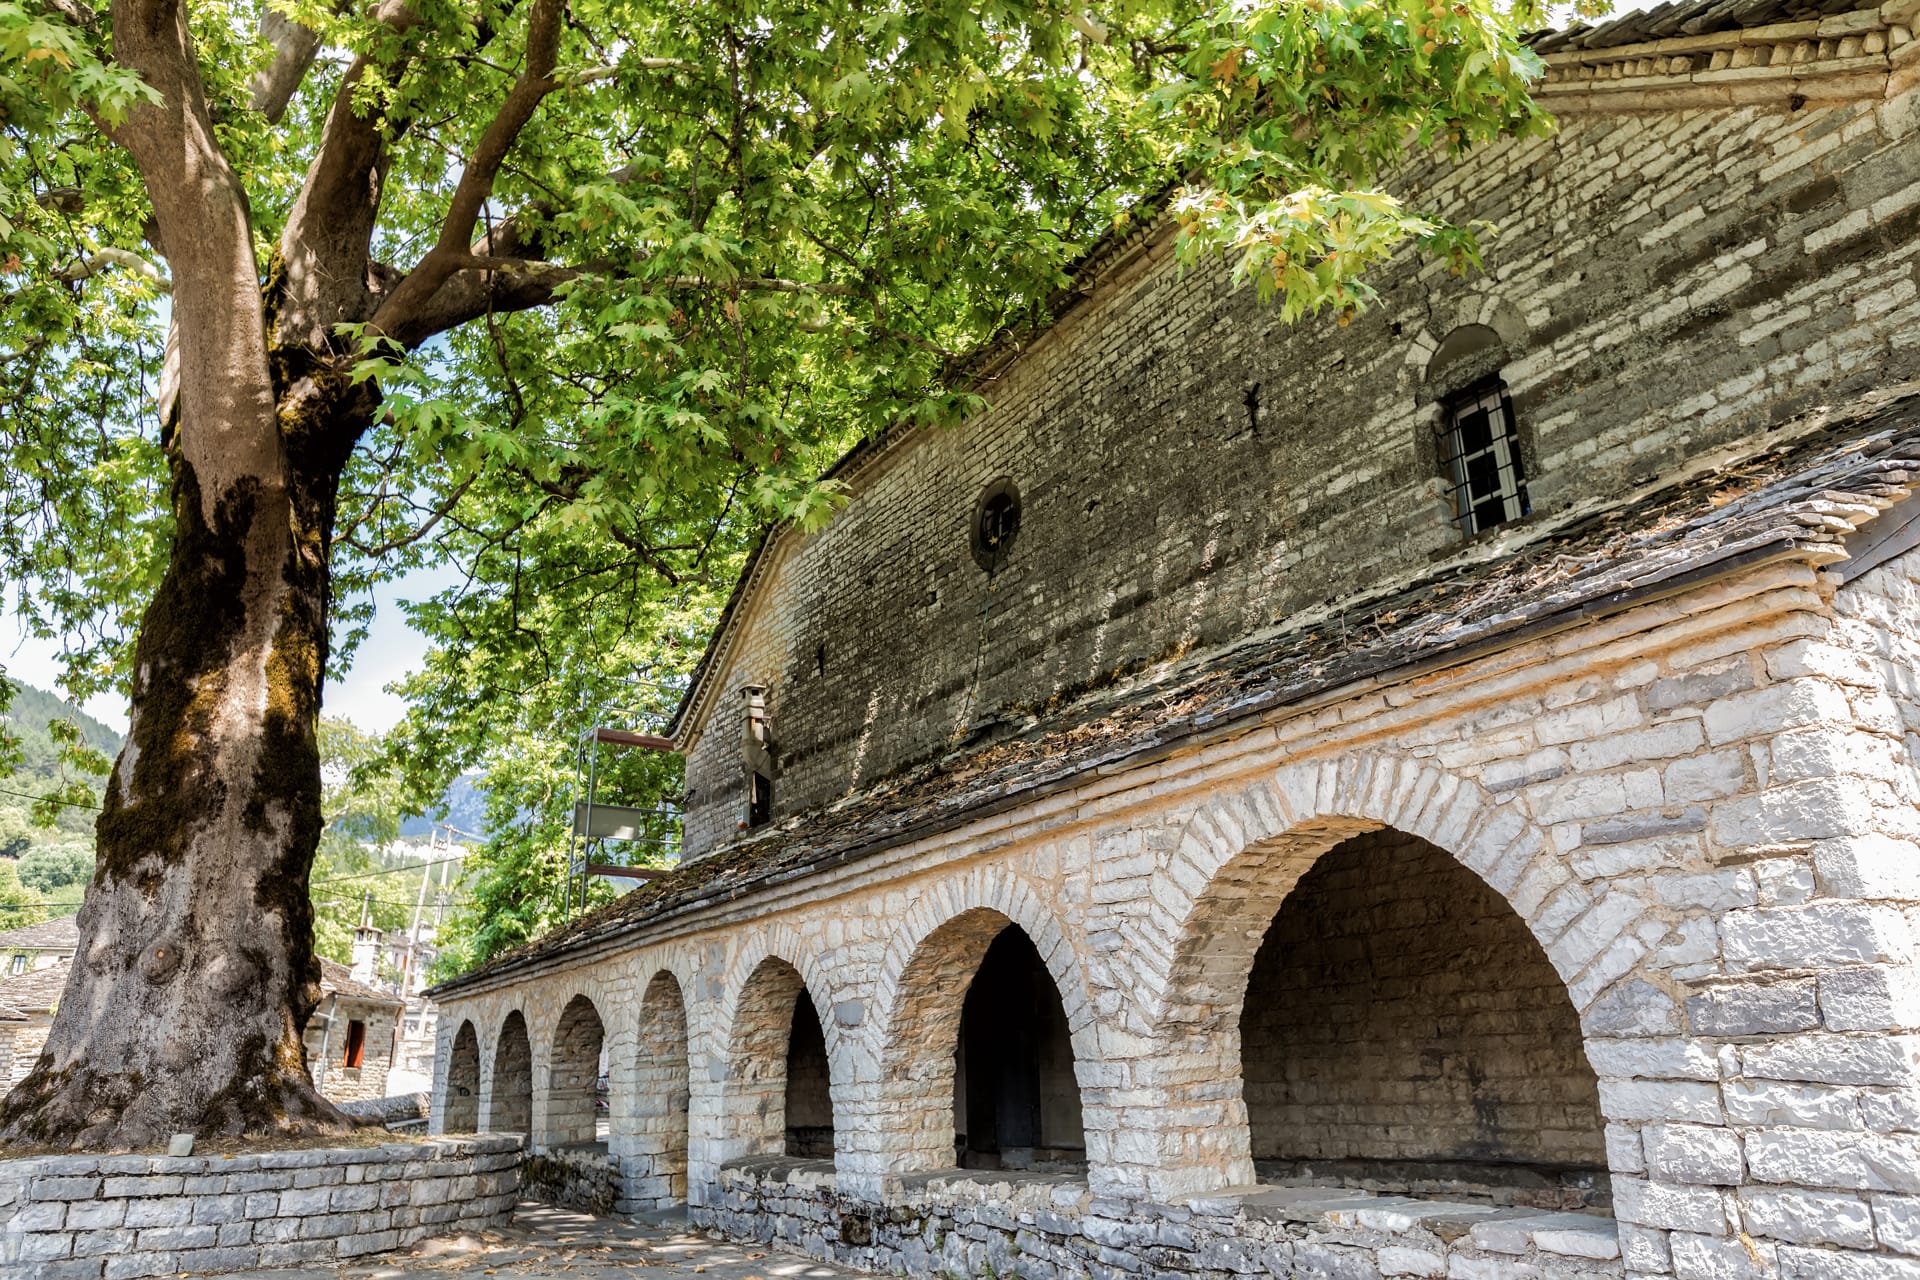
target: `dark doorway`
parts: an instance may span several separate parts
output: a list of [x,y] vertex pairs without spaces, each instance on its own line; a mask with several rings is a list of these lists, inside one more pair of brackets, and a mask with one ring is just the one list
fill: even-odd
[[803,988],[795,1001],[788,1047],[785,1114],[786,1120],[786,1154],[795,1158],[830,1159],[834,1156],[834,1124],[829,1084],[830,1072],[823,1030],[810,996]]
[[956,1155],[962,1168],[1079,1168],[1085,1164],[1085,1141],[1069,1031],[1063,1006],[1053,980],[1029,938],[1018,926],[1008,926],[991,943],[968,990],[962,1012],[955,1080]]

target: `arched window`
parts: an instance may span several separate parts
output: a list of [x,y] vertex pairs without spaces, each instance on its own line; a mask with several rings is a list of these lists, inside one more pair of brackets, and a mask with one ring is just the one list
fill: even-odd
[[1422,401],[1438,408],[1435,426],[1439,471],[1445,482],[1454,520],[1463,537],[1469,539],[1501,525],[1516,521],[1531,513],[1522,436],[1513,401],[1499,372],[1509,360],[1507,345],[1498,332],[1488,325],[1472,324],[1455,329],[1439,345],[1427,365],[1421,393]]
[[1470,538],[1494,527],[1517,520],[1530,513],[1517,422],[1504,383],[1493,375],[1449,396],[1444,403],[1445,433],[1441,452],[1461,533]]

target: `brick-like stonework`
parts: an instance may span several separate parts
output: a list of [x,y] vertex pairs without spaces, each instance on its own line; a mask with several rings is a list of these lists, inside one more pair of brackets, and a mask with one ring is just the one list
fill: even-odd
[[[947,746],[975,746],[1118,669],[1185,652],[1195,665],[1279,618],[1338,626],[1435,564],[1488,561],[1594,514],[1583,555],[1618,564],[1620,591],[1517,628],[1476,614],[1480,647],[1444,647],[1451,577],[1407,608],[1434,611],[1435,654],[1396,616],[1396,668],[1305,654],[1328,677],[1225,707],[1152,667],[1113,696],[1191,691],[1176,734],[1105,741],[1097,716],[1043,741],[1089,764],[1029,789],[988,794],[995,772],[861,818],[864,845],[767,841],[795,856],[758,883],[717,859],[651,916],[619,913],[443,988],[434,1123],[526,1132],[536,1150],[559,1150],[573,1130],[572,1032],[591,1005],[610,1067],[609,1140],[623,1211],[687,1199],[697,1220],[883,1269],[1071,1279],[1166,1272],[1535,1280],[1561,1276],[1920,1280],[1920,567],[1911,451],[1841,493],[1808,480],[1786,532],[1747,534],[1703,496],[1695,529],[1716,555],[1638,591],[1634,491],[1825,429],[1791,414],[1920,375],[1920,48],[1880,9],[1879,76],[1799,94],[1787,63],[1685,71],[1769,86],[1764,103],[1573,115],[1555,137],[1486,148],[1458,167],[1420,166],[1408,180],[1445,211],[1499,222],[1486,273],[1463,281],[1411,260],[1383,274],[1381,305],[1349,325],[1283,325],[1212,271],[1175,272],[1164,240],[1144,231],[1094,261],[1087,296],[1054,330],[988,371],[991,409],[961,431],[910,433],[849,466],[853,500],[817,536],[779,535],[743,595],[690,717],[688,847],[707,850],[731,833],[741,772],[738,686],[769,686],[781,815],[829,801]],[[1060,998],[1086,1168],[1057,1179],[957,1170],[956,1056],[966,996],[996,935],[1021,930]],[[1436,400],[1465,369],[1501,368],[1514,397],[1537,520],[1460,547],[1432,451]],[[796,1006],[817,1014],[825,1047],[833,1160],[795,1164],[789,1069]],[[981,485],[1004,474],[1020,484],[1026,511],[1011,562],[990,580],[969,554],[965,527]],[[1552,594],[1563,568],[1543,555],[1497,584]],[[1464,365],[1442,340],[1467,324],[1486,327]]]
[[12,1280],[109,1280],[347,1260],[402,1247],[436,1234],[504,1224],[518,1198],[523,1144],[518,1136],[486,1135],[358,1148],[314,1149],[221,1156],[53,1156],[0,1160],[0,1276]]
[[[1464,325],[1488,325],[1520,422],[1530,498],[1540,518],[1608,504],[1639,483],[1721,450],[1807,408],[1920,373],[1920,172],[1914,165],[1917,92],[1817,102],[1567,117],[1553,137],[1487,146],[1457,165],[1421,164],[1394,185],[1456,220],[1492,219],[1485,270],[1462,279],[1408,255],[1378,275],[1379,304],[1342,328],[1330,316],[1288,324],[1218,267],[1179,270],[1166,236],[1147,236],[1090,275],[1086,300],[981,386],[992,408],[959,428],[912,432],[841,476],[856,496],[821,532],[778,532],[739,605],[687,721],[686,849],[694,856],[733,836],[742,811],[741,686],[765,686],[778,763],[777,816],[831,801],[972,735],[982,738],[1117,670],[1213,645],[1462,554],[1435,445],[1436,399],[1463,370],[1426,377],[1439,342]],[[990,579],[972,557],[967,530],[981,489],[1003,475],[1022,490],[1022,527],[1006,566]],[[1920,42],[1897,53],[1904,84],[1920,73]]]

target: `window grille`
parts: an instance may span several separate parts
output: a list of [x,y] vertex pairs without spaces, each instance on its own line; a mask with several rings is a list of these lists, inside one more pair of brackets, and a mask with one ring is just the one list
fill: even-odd
[[1498,380],[1491,380],[1465,391],[1447,404],[1443,453],[1461,531],[1467,538],[1527,515],[1530,510],[1522,464],[1518,434],[1510,400]]

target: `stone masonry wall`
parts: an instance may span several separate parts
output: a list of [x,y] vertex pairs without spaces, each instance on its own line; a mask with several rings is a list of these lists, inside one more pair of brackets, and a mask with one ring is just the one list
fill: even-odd
[[[818,535],[782,535],[739,614],[691,729],[685,847],[696,855],[735,834],[743,782],[738,687],[766,685],[779,766],[775,815],[796,813],[1029,712],[1121,669],[1221,642],[1460,552],[1434,438],[1436,386],[1422,380],[1437,343],[1466,323],[1495,328],[1521,429],[1533,510],[1560,514],[1701,458],[1813,404],[1920,373],[1920,177],[1912,164],[1915,93],[1899,99],[1569,117],[1554,137],[1486,147],[1456,167],[1418,164],[1398,185],[1451,217],[1493,219],[1486,270],[1463,279],[1408,257],[1379,273],[1380,304],[1342,328],[1329,317],[1288,325],[1218,268],[1178,271],[1164,239],[1103,277],[1095,294],[983,388],[993,408],[960,429],[923,431],[854,473],[856,498]],[[1003,475],[1019,486],[1025,511],[1009,563],[990,579],[971,557],[968,530],[982,487]]]
[[[1062,997],[1079,1085],[1090,1195],[1107,1204],[1177,1205],[1255,1180],[1239,1035],[1243,996],[1261,938],[1303,875],[1346,839],[1383,828],[1427,841],[1484,882],[1526,927],[1554,970],[1596,1079],[1622,1267],[1633,1277],[1771,1277],[1775,1280],[1920,1280],[1920,979],[1920,787],[1910,743],[1917,551],[1851,581],[1798,559],[1756,568],[1391,685],[1370,685],[1244,723],[932,835],[705,904],[632,933],[446,989],[434,1097],[440,1124],[453,1032],[469,1019],[479,1036],[481,1128],[498,1127],[502,1035],[529,1040],[532,1144],[551,1141],[549,1077],[562,1009],[585,996],[604,1022],[611,1080],[610,1143],[635,1208],[683,1175],[695,1209],[724,1207],[731,1160],[777,1154],[772,1089],[784,1086],[785,1011],[803,986],[823,1025],[834,1111],[834,1195],[891,1215],[952,1162],[952,1059],[961,1003],[989,940],[1010,922],[1026,932]],[[658,1114],[685,1080],[685,1127]]]
[[1131,1276],[1235,1280],[1243,1276],[1298,1276],[1355,1280],[1383,1276],[1453,1277],[1462,1280],[1613,1280],[1623,1274],[1611,1221],[1601,1216],[1496,1207],[1490,1204],[1281,1188],[1192,1198],[1178,1206],[1102,1200],[1071,1180],[1028,1174],[960,1174],[914,1179],[884,1209],[834,1194],[830,1168],[779,1161],[750,1161],[723,1170],[721,1199],[694,1211],[694,1221],[736,1239],[774,1243],[883,1274],[1005,1277],[1038,1280],[1085,1276],[1116,1280]]
[[1445,851],[1418,839],[1379,831],[1355,837],[1332,849],[1301,878],[1270,928],[1252,968],[1241,1035],[1253,1157],[1260,1159],[1452,1161],[1605,1167],[1597,1084],[1583,1051],[1579,1022],[1546,955],[1509,905]]
[[122,1280],[187,1272],[223,1272],[294,1264],[342,1261],[403,1247],[431,1235],[497,1225],[508,1220],[520,1189],[521,1140],[489,1135],[368,1147],[200,1156],[55,1156],[0,1160],[0,1280]]

